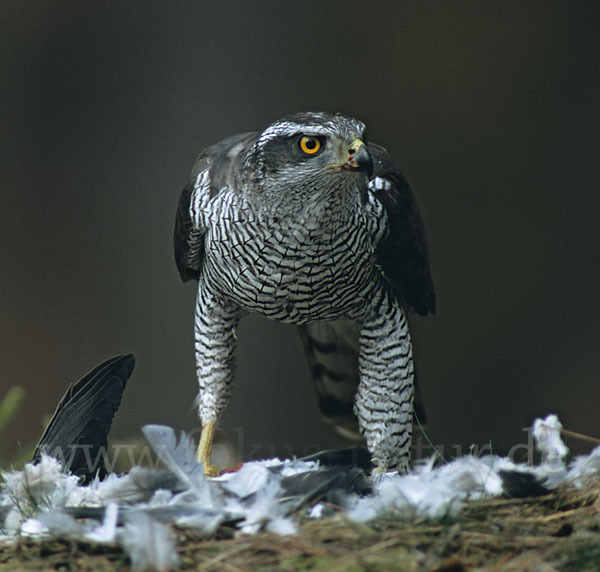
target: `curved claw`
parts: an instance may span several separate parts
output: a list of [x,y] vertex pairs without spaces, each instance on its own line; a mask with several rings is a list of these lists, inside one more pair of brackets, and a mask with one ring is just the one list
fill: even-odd
[[205,463],[204,466],[204,472],[205,476],[211,477],[215,477],[220,476],[221,472],[218,466]]

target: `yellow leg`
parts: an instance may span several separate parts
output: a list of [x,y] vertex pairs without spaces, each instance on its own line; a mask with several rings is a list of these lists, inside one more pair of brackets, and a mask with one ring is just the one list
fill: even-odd
[[202,431],[197,453],[197,461],[204,463],[204,474],[208,476],[218,476],[220,472],[217,466],[210,465],[210,458],[215,428],[215,422],[208,422],[202,426]]

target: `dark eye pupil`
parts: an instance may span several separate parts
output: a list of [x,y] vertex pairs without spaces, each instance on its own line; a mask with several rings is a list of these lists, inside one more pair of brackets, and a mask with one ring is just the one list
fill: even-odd
[[307,149],[311,150],[315,148],[317,144],[315,139],[313,139],[307,138],[305,145],[307,148]]

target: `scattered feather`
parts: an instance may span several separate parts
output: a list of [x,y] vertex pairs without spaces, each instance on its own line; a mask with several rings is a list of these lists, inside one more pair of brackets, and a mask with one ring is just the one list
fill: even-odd
[[153,470],[143,467],[133,467],[128,474],[121,476],[111,474],[105,480],[92,485],[103,504],[111,501],[132,504],[149,500],[159,490],[181,490],[178,479],[168,471]]
[[117,530],[119,508],[116,502],[111,502],[106,506],[104,518],[102,524],[83,536],[88,540],[98,543],[111,543],[115,541]]
[[593,449],[591,453],[587,455],[577,456],[571,463],[565,479],[572,482],[577,486],[581,486],[585,485],[586,480],[600,472],[600,446],[598,446]]
[[21,532],[27,535],[29,530],[35,530],[36,526],[40,525],[44,535],[51,535],[55,537],[74,538],[82,537],[84,533],[84,526],[74,518],[66,513],[55,511],[44,511],[37,515],[36,519],[29,519],[21,525]]
[[[39,463],[35,464],[31,463],[27,464],[22,471],[4,472],[2,477],[6,493],[24,505],[35,507],[47,503],[54,494],[59,484],[64,478],[63,470],[58,460],[43,454]],[[75,477],[68,477],[74,485],[79,480]]]
[[366,447],[350,447],[350,448],[331,450],[324,450],[302,458],[301,461],[306,462],[316,462],[321,466],[352,467],[362,469],[369,472],[374,468],[369,451]]
[[278,464],[270,465],[270,469],[284,477],[290,477],[300,473],[316,470],[321,466],[317,461],[306,461],[293,459],[295,460],[285,460]]
[[210,537],[214,534],[219,526],[226,518],[223,511],[204,507],[199,505],[191,506],[187,514],[183,511],[178,511],[174,517],[173,522],[178,525],[184,527],[192,528],[203,536]]
[[127,514],[125,527],[120,536],[120,541],[131,561],[133,570],[138,572],[155,570],[162,572],[179,569],[179,560],[175,546],[175,540],[169,528],[155,520],[143,511],[132,511]]
[[509,471],[499,470],[499,476],[501,477],[503,489],[507,496],[514,498],[521,498],[546,495],[551,491],[540,481],[538,476],[531,472],[525,472],[513,470]]
[[255,495],[254,501],[247,508],[245,518],[240,526],[241,530],[247,534],[253,534],[261,530],[264,525],[270,521],[279,517],[283,516],[284,508],[280,501],[281,497],[282,489],[279,483],[275,480],[271,480],[260,490]]
[[120,405],[123,392],[135,365],[134,355],[129,354],[114,357],[104,362],[85,375],[82,379],[68,387],[42,437],[33,455],[33,461],[40,461],[43,453],[55,456],[67,471],[80,477],[86,483],[90,482],[95,475],[106,476],[105,455],[107,447],[107,439],[112,423],[113,418]]
[[308,511],[308,517],[313,519],[317,519],[322,518],[325,506],[323,503],[320,502],[316,504]]
[[333,504],[343,505],[346,497],[351,494],[367,495],[372,491],[372,485],[363,472],[355,468],[329,466],[318,470],[313,469],[285,477],[281,481],[281,485],[285,492],[285,496],[290,499],[294,510],[302,506],[322,499]]
[[146,425],[141,429],[144,435],[166,468],[180,481],[181,485],[202,495],[205,494],[207,481],[204,475],[204,466],[196,461],[196,447],[190,437],[182,431],[179,442],[177,442],[174,430],[169,427],[157,425]]
[[220,481],[221,488],[239,498],[243,499],[255,493],[267,483],[270,474],[268,468],[265,464],[258,462],[249,462],[244,464],[240,470],[233,473],[227,474],[227,478]]
[[534,466],[516,463],[506,457],[488,455],[480,458],[469,455],[438,466],[436,457],[421,463],[409,474],[385,473],[368,478],[358,466],[366,466],[364,459],[356,462],[356,453],[329,451],[302,459],[283,460],[271,459],[246,463],[238,471],[210,479],[204,476],[202,464],[197,463],[195,444],[183,433],[178,442],[174,431],[168,427],[146,426],[144,432],[166,469],[133,468],[127,475],[112,475],[85,483],[67,472],[57,460],[41,454],[37,464],[27,464],[22,471],[4,472],[0,481],[1,543],[22,535],[37,537],[64,537],[98,543],[119,542],[127,550],[135,570],[154,569],[172,570],[179,566],[169,525],[189,526],[205,537],[213,536],[219,526],[229,525],[249,535],[264,530],[283,535],[296,533],[295,515],[301,507],[310,518],[321,518],[331,513],[333,504],[340,505],[351,520],[364,522],[386,515],[409,519],[420,517],[434,520],[456,515],[468,500],[505,495],[516,497],[544,494],[562,483],[585,484],[587,478],[600,474],[600,447],[566,465],[564,459],[568,451],[560,439],[560,423],[554,415],[534,424],[534,435],[543,457],[542,463]]
[[50,531],[39,519],[35,518],[30,518],[21,523],[19,532],[22,536],[33,537],[40,537],[47,536]]
[[19,532],[19,528],[24,519],[22,512],[13,507],[4,507],[9,509],[5,511],[3,523],[3,532],[8,536],[15,538]]
[[297,531],[297,524],[289,518],[280,516],[272,519],[267,523],[266,530],[268,531],[282,536],[295,534]]
[[560,436],[560,432],[562,426],[556,415],[550,414],[544,420],[536,419],[533,426],[533,433],[537,448],[542,455],[543,462],[550,464],[560,463],[569,451],[563,442]]

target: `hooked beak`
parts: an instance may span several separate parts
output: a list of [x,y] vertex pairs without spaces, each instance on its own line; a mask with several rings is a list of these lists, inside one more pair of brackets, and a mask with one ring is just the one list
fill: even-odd
[[373,168],[371,156],[364,142],[360,138],[355,138],[346,150],[342,162],[329,166],[335,171],[339,171],[343,170],[348,171],[353,171],[366,172],[369,177],[372,175]]
[[366,172],[369,177],[372,175],[373,167],[371,156],[364,142],[357,137],[352,143],[348,150],[348,156],[346,164],[348,169]]

